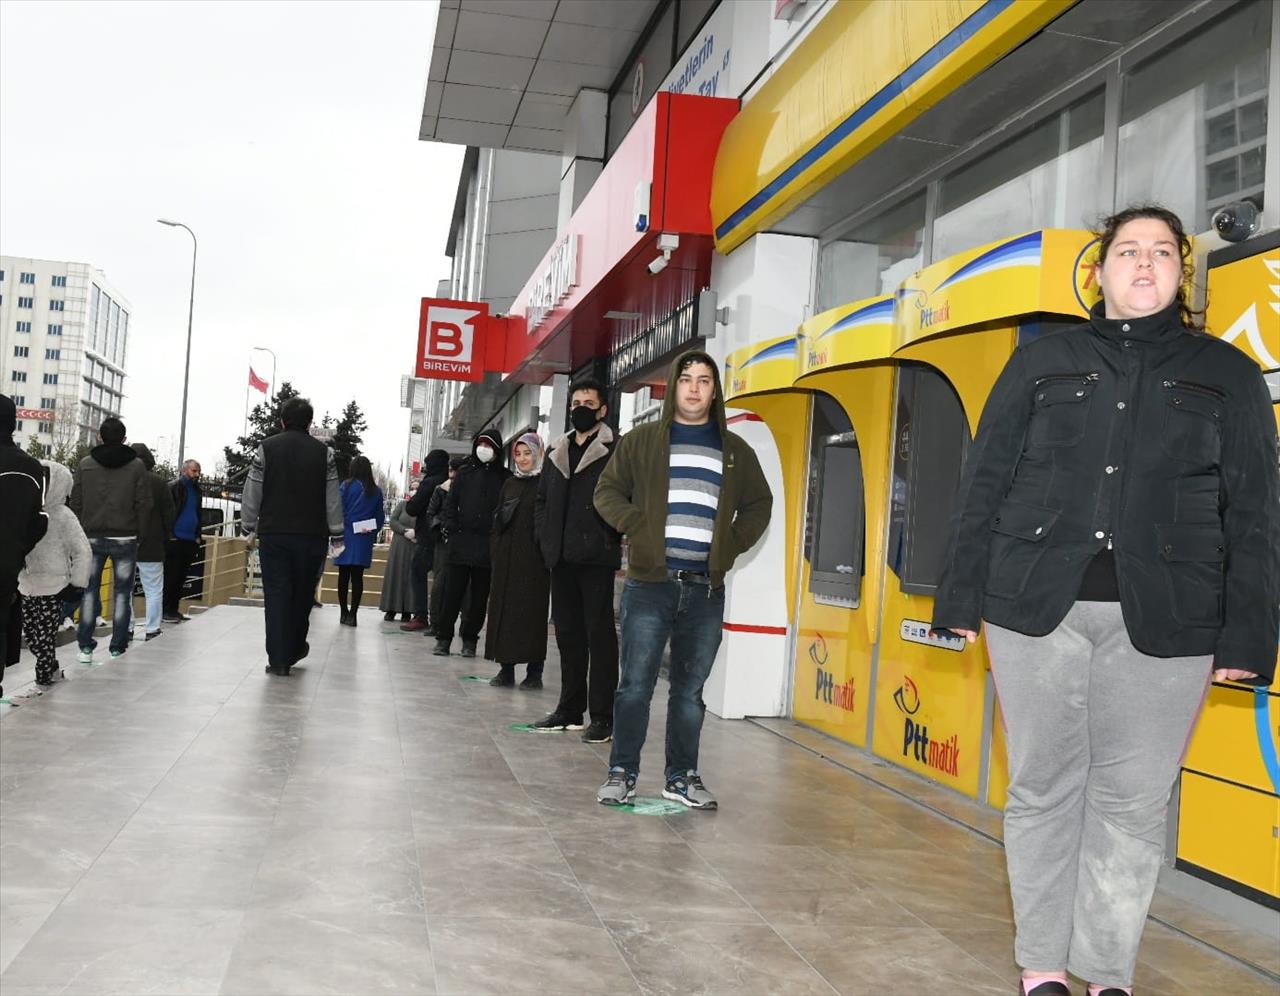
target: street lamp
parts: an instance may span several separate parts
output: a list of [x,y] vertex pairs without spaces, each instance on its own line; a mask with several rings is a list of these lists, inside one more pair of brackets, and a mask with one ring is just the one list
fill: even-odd
[[168,226],[184,228],[191,236],[193,241],[192,268],[186,353],[186,361],[184,371],[184,379],[178,460],[179,469],[183,465],[185,458],[185,437],[187,416],[189,381],[195,275],[198,243],[194,232],[183,223],[166,219],[157,219],[158,223]]
[[261,347],[255,346],[251,348],[256,351],[264,351],[269,353],[272,357],[273,362],[271,384],[272,395],[278,392],[278,388],[276,378],[277,357],[273,350],[267,347]]

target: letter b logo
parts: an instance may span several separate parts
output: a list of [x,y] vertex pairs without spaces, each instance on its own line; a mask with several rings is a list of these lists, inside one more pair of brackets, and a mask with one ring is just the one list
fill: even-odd
[[472,358],[476,334],[475,322],[483,314],[480,310],[439,306],[431,306],[427,314],[427,332],[423,346],[423,360],[448,361],[458,363],[469,363]]
[[427,352],[437,358],[457,358],[463,349],[463,333],[461,328],[456,324],[445,322],[433,321],[430,327]]

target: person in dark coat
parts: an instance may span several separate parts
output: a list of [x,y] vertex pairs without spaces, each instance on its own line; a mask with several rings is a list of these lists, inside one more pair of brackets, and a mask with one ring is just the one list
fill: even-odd
[[285,403],[281,413],[282,431],[265,439],[255,453],[245,483],[242,501],[242,527],[247,534],[257,534],[263,585],[268,674],[287,677],[293,665],[308,655],[309,620],[316,584],[324,562],[327,547],[340,554],[344,531],[343,508],[333,451],[308,433],[314,412],[310,402],[296,396]]
[[343,504],[344,526],[344,549],[333,558],[338,570],[338,594],[341,611],[340,624],[355,627],[364,587],[363,574],[371,564],[375,539],[385,523],[385,501],[382,491],[375,483],[370,462],[366,457],[358,456],[350,462],[349,477],[340,487]]
[[444,500],[443,535],[449,549],[449,564],[441,613],[436,625],[436,643],[432,653],[438,656],[449,656],[454,629],[465,599],[470,599],[461,627],[463,657],[474,657],[487,606],[490,583],[490,536],[502,486],[511,473],[502,465],[503,440],[498,430],[490,428],[479,433],[473,442],[472,454],[461,467]]
[[619,678],[619,648],[614,612],[614,580],[621,563],[621,536],[598,513],[593,503],[594,490],[617,445],[608,423],[607,390],[600,381],[586,377],[570,385],[570,419],[573,429],[553,442],[540,481],[535,511],[535,527],[546,567],[551,570],[552,613],[561,667],[561,693],[554,712],[532,725],[538,730],[557,731],[580,728],[585,710],[591,721],[581,738],[586,742],[607,743],[612,737],[614,698]]
[[406,624],[410,621],[414,608],[415,597],[412,564],[416,549],[416,522],[406,511],[407,499],[401,499],[386,520],[392,533],[379,600],[379,608],[384,614],[384,622],[394,622],[398,614]]
[[[175,510],[169,483],[154,471],[155,459],[148,446],[142,443],[132,443],[132,447],[145,468],[147,483],[151,491],[153,502],[147,526],[139,537],[137,555],[137,570],[145,598],[145,639],[150,640],[160,635],[162,619],[166,545],[175,521]],[[130,633],[134,633],[134,623],[130,624]]]
[[0,517],[0,652],[5,656],[0,661],[0,669],[18,662],[21,642],[21,612],[18,594],[18,577],[27,555],[46,534],[49,520],[43,509],[45,497],[45,475],[40,462],[22,451],[13,440],[16,423],[16,405],[8,395],[0,395],[0,509],[4,510]]
[[[423,477],[416,490],[406,503],[406,514],[414,519],[414,549],[411,570],[413,589],[411,609],[415,616],[400,628],[407,632],[421,632],[429,629],[433,618],[438,615],[438,599],[430,598],[432,612],[428,612],[429,594],[429,574],[438,567],[435,562],[439,530],[431,521],[430,505],[437,488],[450,478],[450,459],[446,450],[434,449],[428,453],[423,463]],[[437,587],[439,590],[439,570],[436,571]]]
[[502,485],[491,544],[492,579],[488,609],[485,657],[500,664],[500,671],[489,684],[505,688],[515,685],[515,664],[527,661],[527,674],[520,687],[527,690],[540,689],[547,646],[547,620],[551,578],[542,560],[534,525],[534,509],[543,459],[543,442],[535,432],[520,435],[513,447],[514,475]]
[[1128,992],[1165,847],[1168,802],[1210,679],[1266,687],[1274,677],[1280,621],[1280,484],[1272,403],[1260,367],[1233,345],[1203,331],[1186,298],[1193,248],[1177,215],[1149,204],[1108,217],[1099,238],[1097,274],[1102,297],[1087,321],[1019,345],[994,384],[966,460],[931,621],[974,642],[982,625],[1006,731],[1009,775],[1004,838],[1015,925],[1015,954],[1027,996],[1069,993],[1067,972],[1090,983],[1090,992]]

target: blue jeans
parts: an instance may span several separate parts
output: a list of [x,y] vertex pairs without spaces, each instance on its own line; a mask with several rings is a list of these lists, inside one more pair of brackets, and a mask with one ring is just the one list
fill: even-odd
[[136,566],[143,590],[145,602],[145,634],[158,633],[161,629],[164,574],[164,562],[138,562]]
[[109,558],[113,568],[113,598],[112,635],[109,647],[111,652],[122,653],[127,649],[130,637],[129,628],[137,546],[136,540],[114,540],[102,538],[89,538],[93,556],[92,575],[82,598],[78,631],[78,644],[81,650],[92,650],[98,645],[93,636],[98,596],[104,565]]
[[667,641],[671,647],[670,680],[666,734],[666,779],[697,769],[700,736],[705,710],[701,691],[711,671],[722,637],[724,588],[683,581],[646,582],[627,579],[621,602],[620,682],[614,700],[614,727],[610,766],[638,775],[640,756],[648,729],[650,705]]

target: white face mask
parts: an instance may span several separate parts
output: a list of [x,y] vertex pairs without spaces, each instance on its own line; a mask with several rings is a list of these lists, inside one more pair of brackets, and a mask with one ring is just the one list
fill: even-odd
[[476,457],[483,463],[490,463],[494,458],[495,452],[491,447],[485,446],[479,446],[476,450]]

